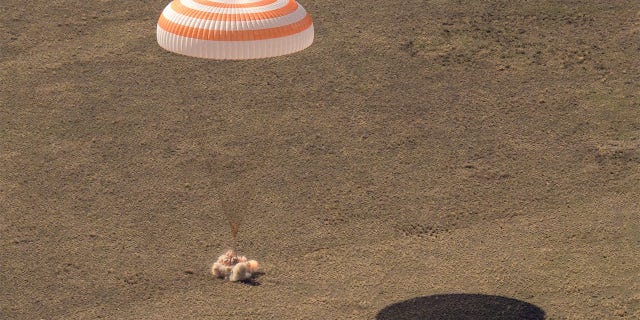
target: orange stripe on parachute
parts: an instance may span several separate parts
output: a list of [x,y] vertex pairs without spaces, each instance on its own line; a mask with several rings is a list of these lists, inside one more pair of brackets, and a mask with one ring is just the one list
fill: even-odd
[[167,19],[162,14],[157,24],[166,31],[184,37],[202,40],[225,41],[243,41],[262,40],[278,38],[288,36],[302,32],[312,25],[312,20],[308,12],[305,17],[297,22],[279,27],[253,30],[238,30],[234,31],[230,30],[211,30],[184,26],[173,22]]
[[[222,3],[213,1],[203,0],[192,0],[196,3],[203,5],[212,7],[225,8],[247,8],[263,6],[271,4],[276,2],[278,0],[265,0],[249,3],[233,4],[235,3]],[[175,2],[179,2],[179,0],[175,0]]]
[[285,6],[277,9],[266,11],[253,13],[249,13],[227,14],[206,12],[187,7],[177,0],[170,4],[172,9],[176,12],[185,16],[206,20],[229,21],[240,21],[259,20],[273,18],[287,15],[296,11],[298,7],[298,3],[294,0],[290,0]]

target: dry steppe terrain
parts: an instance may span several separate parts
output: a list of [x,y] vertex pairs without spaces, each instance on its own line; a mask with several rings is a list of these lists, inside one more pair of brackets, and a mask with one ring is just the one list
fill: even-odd
[[[195,59],[166,52],[155,43],[156,21],[169,0],[20,1],[2,0],[0,10],[0,319],[640,319],[640,2],[616,0],[507,0],[300,1],[314,19],[315,41],[308,49],[288,56],[250,61],[215,61]],[[238,248],[242,254],[261,262],[262,272],[252,283],[229,283],[209,275],[210,264],[233,243],[228,219],[239,223]],[[225,215],[220,201],[233,204]]]

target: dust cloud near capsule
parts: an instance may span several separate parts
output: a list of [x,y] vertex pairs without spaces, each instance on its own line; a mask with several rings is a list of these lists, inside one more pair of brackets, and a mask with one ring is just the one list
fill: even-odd
[[259,265],[257,261],[253,260],[249,260],[244,256],[238,256],[235,250],[228,250],[226,253],[218,257],[217,261],[211,266],[211,272],[215,277],[226,279],[234,282],[247,280],[252,278],[255,273],[259,270]]

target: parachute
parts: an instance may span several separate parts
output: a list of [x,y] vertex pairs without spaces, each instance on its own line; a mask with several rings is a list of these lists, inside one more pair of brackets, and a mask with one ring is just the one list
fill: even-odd
[[314,31],[312,19],[305,9],[294,0],[174,0],[165,7],[157,23],[157,41],[161,47],[171,52],[199,58],[239,60],[271,57],[293,53],[305,49],[313,43]]

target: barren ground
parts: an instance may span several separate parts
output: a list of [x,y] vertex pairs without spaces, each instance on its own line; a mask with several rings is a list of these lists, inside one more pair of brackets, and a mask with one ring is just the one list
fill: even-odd
[[[494,319],[491,313],[523,302],[551,319],[640,319],[640,1],[478,1],[300,1],[314,19],[317,39],[309,49],[286,57],[238,62],[201,60],[168,53],[155,44],[155,23],[167,1],[34,1],[2,0],[0,10],[0,319],[367,319],[400,318],[424,311],[433,320],[476,312],[479,304],[495,303],[479,318]],[[233,244],[228,219],[220,205],[222,199],[235,204],[227,215],[241,224],[238,240],[241,253],[262,263],[263,272],[252,285],[223,282],[207,273],[211,262]],[[439,297],[453,303],[434,312]],[[509,310],[503,319],[522,317]]]

